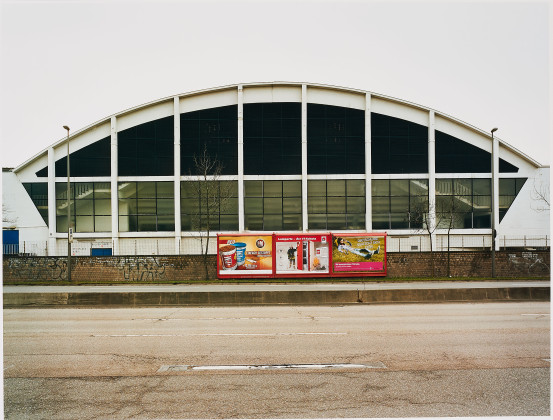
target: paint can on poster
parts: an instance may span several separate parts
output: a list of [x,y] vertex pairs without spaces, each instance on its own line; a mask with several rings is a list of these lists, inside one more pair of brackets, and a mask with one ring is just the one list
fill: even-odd
[[244,265],[245,261],[246,248],[246,244],[241,242],[235,242],[234,245],[236,249],[236,257],[237,265],[240,266]]
[[225,270],[233,270],[237,268],[236,247],[233,245],[225,245],[219,248],[219,253],[220,255],[222,268]]

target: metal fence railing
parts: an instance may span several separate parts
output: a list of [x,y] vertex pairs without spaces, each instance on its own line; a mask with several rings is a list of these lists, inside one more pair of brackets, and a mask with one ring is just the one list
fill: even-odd
[[[95,255],[189,255],[202,253],[202,244],[199,238],[182,237],[179,242],[172,238],[145,239],[141,238],[120,238],[117,244],[113,240],[98,241],[74,241],[72,245],[72,255],[78,256]],[[492,241],[491,235],[436,235],[432,248],[433,251],[479,251],[490,250]],[[67,241],[59,240],[52,245],[47,241],[22,241],[18,244],[3,244],[3,255],[40,256],[67,256]],[[500,236],[496,239],[496,243],[500,250],[519,249],[535,250],[548,249],[551,245],[551,237],[546,235],[528,235],[526,236]],[[387,252],[429,252],[431,249],[429,235],[408,235],[403,236],[387,235]],[[216,238],[211,236],[208,252],[215,255],[216,243]],[[202,243],[205,249],[205,237]]]

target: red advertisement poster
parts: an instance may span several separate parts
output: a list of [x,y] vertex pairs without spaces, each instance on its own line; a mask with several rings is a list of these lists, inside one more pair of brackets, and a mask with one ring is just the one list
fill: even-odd
[[382,234],[356,234],[332,235],[332,270],[334,275],[349,275],[355,273],[364,273],[364,275],[386,275],[386,236]]
[[288,276],[297,277],[306,276],[310,277],[322,275],[328,276],[330,269],[330,248],[331,234],[317,234],[313,235],[305,234],[290,234],[288,235],[275,235],[274,239],[275,243],[275,274],[278,276]]
[[261,277],[273,275],[273,248],[272,235],[220,235],[217,240],[218,255],[217,266],[218,277],[246,277],[244,276]]

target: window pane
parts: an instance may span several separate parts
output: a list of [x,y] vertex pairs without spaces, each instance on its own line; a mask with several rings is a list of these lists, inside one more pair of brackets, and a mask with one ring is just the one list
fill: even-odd
[[328,180],[327,183],[327,192],[328,196],[345,196],[345,180]]
[[[491,180],[489,179],[473,179],[473,187],[474,189],[473,194],[476,195],[490,195],[491,197]],[[501,188],[500,186],[500,190],[501,192]]]
[[238,216],[236,215],[221,215],[220,218],[220,230],[227,231],[233,231],[238,230]]
[[156,221],[156,216],[154,215],[141,215],[137,217],[138,223],[138,231],[156,231],[157,226]]
[[454,179],[453,182],[454,195],[472,195],[472,180],[470,179]]
[[326,214],[309,214],[308,217],[308,228],[311,229],[318,229],[320,230],[327,229],[326,222]]
[[372,212],[375,213],[389,213],[390,207],[389,197],[373,197],[372,200]]
[[390,195],[393,196],[409,196],[409,180],[407,179],[402,179],[400,180],[390,180]]
[[282,215],[265,214],[264,216],[263,223],[263,230],[283,230]]
[[138,191],[138,198],[154,198],[156,197],[155,188],[155,182],[139,182],[137,183]]
[[365,213],[365,198],[363,197],[347,197],[347,212],[348,214],[353,213]]
[[157,182],[157,197],[160,198],[173,198],[174,196],[174,186],[173,182]]
[[347,229],[346,219],[346,215],[344,214],[328,214],[327,219],[327,228],[330,229],[344,230]]
[[283,196],[286,197],[301,197],[301,181],[283,181]]
[[413,196],[427,196],[428,194],[428,180],[424,179],[418,179],[414,180],[409,180],[410,186],[410,195]]
[[326,195],[326,181],[318,180],[309,180],[308,183],[308,196],[321,196],[325,197]]
[[345,197],[328,197],[327,200],[327,210],[329,214],[332,213],[340,213],[345,215],[346,209],[345,204],[346,206],[346,201]]
[[391,222],[391,229],[408,229],[409,227],[409,223],[408,214],[406,213],[392,213],[390,214]]
[[474,210],[477,211],[491,211],[491,197],[489,196],[474,196]]
[[246,197],[262,197],[263,195],[263,182],[261,181],[245,181],[244,184],[244,193]]
[[378,196],[383,196],[388,197],[390,194],[389,184],[389,180],[372,180],[372,184],[371,187],[372,191],[372,195],[373,197]]
[[94,220],[95,226],[95,231],[98,232],[111,232],[112,229],[111,224],[111,216],[95,216]]
[[125,198],[135,198],[137,197],[136,188],[136,182],[122,182],[124,183],[119,183],[118,188],[119,188],[118,195],[120,199]]
[[264,181],[263,185],[263,189],[264,197],[282,197],[282,181]]
[[347,191],[347,195],[350,196],[355,196],[364,197],[365,195],[365,180],[348,180],[346,181]]
[[94,219],[93,216],[78,216],[77,215],[76,220],[75,232],[92,232],[94,231],[94,227],[93,223]]
[[264,198],[264,213],[265,215],[272,214],[282,214],[282,199],[280,198]]
[[143,214],[143,215],[147,214],[154,215],[156,214],[156,200],[154,199],[139,199],[137,200],[138,206],[138,214]]
[[158,221],[157,219],[158,224],[157,229],[159,231],[170,231],[174,230],[174,217],[171,215],[158,215]]
[[283,221],[283,225],[282,225],[284,230],[301,230],[302,228],[302,215],[300,214],[284,214],[282,219]]
[[409,210],[409,198],[407,197],[391,197],[390,199],[391,213],[403,213],[403,212],[407,213]]
[[285,214],[296,213],[300,213],[300,215],[302,211],[302,207],[301,198],[284,198],[283,201],[283,213]]
[[171,197],[171,199],[158,199],[157,202],[157,214],[160,215],[173,215],[174,213],[174,201]]
[[326,207],[326,198],[324,197],[308,197],[308,212],[311,213],[325,213],[327,212]]
[[436,179],[436,195],[453,195],[453,186],[452,181],[453,180],[445,178],[447,179]]
[[76,215],[93,215],[93,200],[76,200]]
[[244,201],[244,213],[247,214],[262,214],[263,212],[263,199],[261,198],[245,198]]
[[389,229],[390,227],[389,214],[377,214],[373,213],[372,219],[373,223],[373,229]]
[[347,217],[347,228],[350,229],[364,229],[365,227],[365,214],[349,214],[348,212]]
[[244,218],[245,220],[245,229],[248,230],[263,230],[263,216],[259,215],[245,214]]
[[94,207],[95,215],[111,215],[111,200],[109,199],[103,199],[99,200],[97,198],[94,202]]

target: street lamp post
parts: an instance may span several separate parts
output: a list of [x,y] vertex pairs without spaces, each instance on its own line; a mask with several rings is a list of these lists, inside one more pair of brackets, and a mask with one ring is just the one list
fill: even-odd
[[492,176],[491,197],[491,221],[492,239],[491,243],[492,271],[492,278],[496,278],[495,249],[496,236],[495,215],[496,210],[495,205],[495,168],[495,155],[494,136],[494,132],[498,130],[498,128],[493,128],[491,131],[492,138],[491,169]]
[[67,243],[68,247],[67,262],[67,278],[68,282],[71,282],[71,244],[72,240],[71,223],[70,198],[71,198],[70,175],[70,164],[69,141],[69,136],[70,128],[64,125],[63,127],[67,132],[67,219],[68,217],[67,226]]

